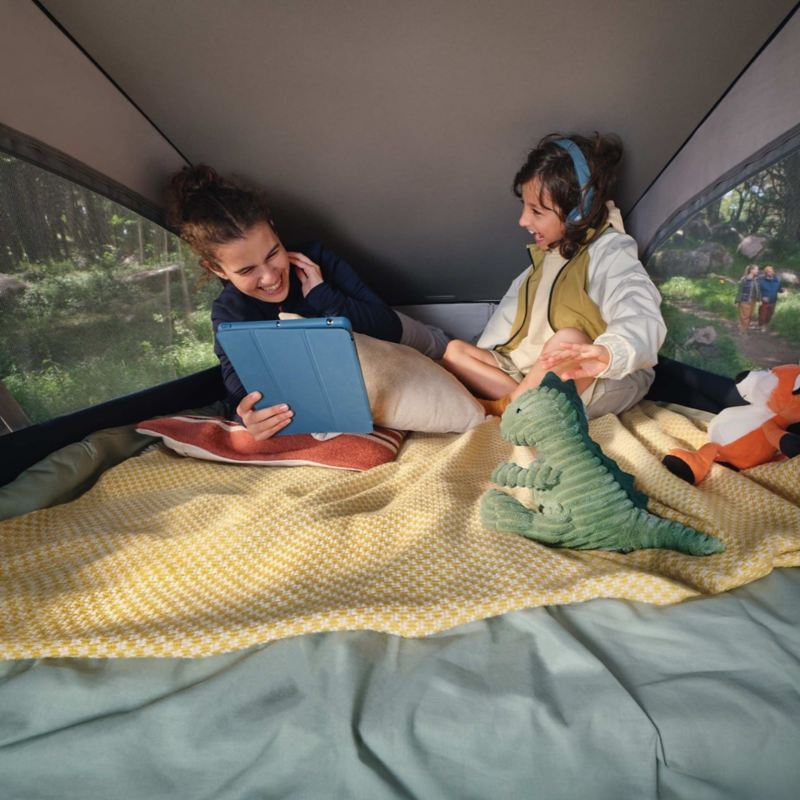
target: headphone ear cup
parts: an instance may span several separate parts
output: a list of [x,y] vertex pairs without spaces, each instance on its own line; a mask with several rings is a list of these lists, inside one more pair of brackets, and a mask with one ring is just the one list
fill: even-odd
[[594,194],[594,190],[588,187],[591,177],[591,171],[588,163],[583,153],[575,142],[567,138],[555,140],[555,144],[568,153],[572,161],[581,196],[579,204],[567,216],[567,220],[575,223],[588,213],[591,208]]
[[579,222],[582,218],[588,214],[591,208],[594,193],[594,189],[589,189],[589,191],[582,194],[582,198],[580,204],[572,209],[569,213],[566,218],[567,221],[575,223]]

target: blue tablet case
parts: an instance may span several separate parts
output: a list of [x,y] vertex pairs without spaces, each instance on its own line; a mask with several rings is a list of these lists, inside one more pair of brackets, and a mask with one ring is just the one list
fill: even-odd
[[345,433],[371,432],[373,428],[369,403],[349,320],[343,317],[221,323],[217,330],[217,338],[247,392],[258,391],[263,395],[256,408],[285,403],[295,412],[291,423],[277,434],[340,432]]

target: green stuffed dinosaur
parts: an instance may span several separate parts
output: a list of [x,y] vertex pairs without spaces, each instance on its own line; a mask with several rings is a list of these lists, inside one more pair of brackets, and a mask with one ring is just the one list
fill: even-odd
[[633,477],[620,469],[616,462],[604,455],[598,445],[590,438],[585,413],[573,381],[562,382],[554,373],[547,373],[539,387],[522,393],[503,413],[500,428],[502,437],[514,444],[536,448],[536,457],[527,469],[513,463],[502,463],[492,473],[492,481],[505,487],[524,487],[530,490],[537,512],[526,507],[509,494],[493,489],[484,494],[481,503],[481,515],[484,526],[494,530],[514,532],[552,546],[585,549],[628,551],[651,548],[667,548],[694,555],[706,555],[724,551],[724,545],[718,538],[700,533],[679,523],[658,517],[647,511],[647,497],[635,489]]

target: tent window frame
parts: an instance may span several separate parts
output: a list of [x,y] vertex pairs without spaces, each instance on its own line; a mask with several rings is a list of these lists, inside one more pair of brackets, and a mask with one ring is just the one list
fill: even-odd
[[[70,183],[121,207],[126,211],[138,216],[142,222],[155,226],[171,237],[177,237],[177,233],[166,221],[166,215],[162,209],[142,196],[58,150],[0,123],[0,152],[57,179]],[[31,435],[44,427],[60,427],[63,421],[67,429],[79,430],[70,420],[80,421],[80,429],[84,430],[93,410],[132,408],[131,399],[163,394],[162,387],[187,383],[186,379],[194,376],[206,393],[207,403],[220,399],[223,395],[215,379],[207,377],[219,373],[219,366],[210,367],[198,366],[192,374],[178,375],[165,381],[162,377],[155,385],[138,387],[74,410],[56,411],[47,419],[35,420],[19,403],[2,381],[0,381],[0,440],[5,448],[11,438],[20,438],[23,433]],[[210,380],[212,386],[210,399],[207,385]],[[110,418],[119,424],[115,411]],[[186,403],[181,408],[194,407],[192,403]],[[125,416],[126,422],[136,420]]]
[[641,256],[642,263],[646,264],[657,249],[693,216],[709,204],[723,196],[737,185],[764,169],[800,149],[800,123],[780,137],[766,145],[725,173],[705,189],[697,194],[678,209],[659,227]]
[[25,134],[19,132],[0,123],[0,150],[8,155],[21,159],[66,180],[73,182],[122,206],[165,229],[171,233],[176,233],[167,223],[164,211],[142,196],[71,157]]

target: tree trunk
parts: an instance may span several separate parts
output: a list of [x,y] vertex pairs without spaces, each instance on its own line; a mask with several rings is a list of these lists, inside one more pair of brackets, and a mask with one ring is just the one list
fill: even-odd
[[796,152],[783,161],[785,181],[784,211],[782,235],[788,242],[795,243],[800,242],[800,152]]
[[721,219],[721,210],[722,196],[720,198],[706,206],[705,212],[707,224],[712,227],[720,223]]

